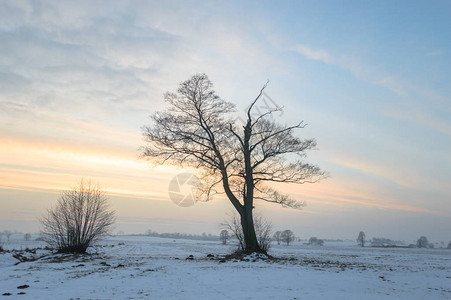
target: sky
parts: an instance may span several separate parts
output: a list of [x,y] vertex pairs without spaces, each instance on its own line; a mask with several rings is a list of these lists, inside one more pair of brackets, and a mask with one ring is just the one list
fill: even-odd
[[276,120],[283,124],[293,124],[303,120],[309,125],[297,133],[301,137],[317,139],[318,148],[308,154],[308,160],[332,175],[318,184],[282,185],[280,190],[307,204],[302,210],[286,209],[273,204],[257,203],[255,211],[272,221],[274,230],[291,229],[301,238],[355,238],[362,229],[368,237],[385,237],[411,243],[423,234],[433,241],[451,241],[451,33],[451,3],[447,1],[94,1],[0,1],[0,230],[39,231],[39,218],[54,205],[61,191],[71,188],[83,177],[99,183],[108,193],[118,217],[114,232],[143,233],[149,229],[160,232],[219,233],[219,225],[232,211],[232,205],[223,197],[189,207],[179,207],[170,200],[168,189],[171,179],[181,173],[194,171],[167,166],[154,166],[139,157],[139,147],[144,146],[141,127],[150,124],[149,115],[166,107],[162,97],[166,91],[175,91],[179,83],[198,73],[207,73],[220,97],[236,104],[238,114],[243,112],[268,79],[266,94],[273,104],[284,107]]

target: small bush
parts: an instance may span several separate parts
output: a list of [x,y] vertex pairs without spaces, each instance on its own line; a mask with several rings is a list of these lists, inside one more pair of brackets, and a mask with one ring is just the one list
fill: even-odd
[[265,253],[270,249],[271,243],[271,235],[272,225],[268,220],[264,218],[259,215],[258,215],[254,217],[254,225],[260,249]]
[[109,209],[108,198],[101,189],[90,182],[86,183],[82,179],[80,184],[69,191],[64,192],[59,198],[56,207],[49,210],[47,216],[42,220],[43,228],[43,238],[50,246],[55,248],[61,253],[85,253],[88,248],[102,237],[109,233],[115,219],[114,212]]
[[[260,249],[266,253],[269,249],[271,245],[271,234],[272,226],[271,222],[264,218],[259,215],[254,215],[254,226],[257,239]],[[246,246],[243,233],[239,215],[234,212],[227,221],[221,224],[221,227],[227,230],[230,230],[235,237],[238,241],[238,249],[237,253],[245,252]]]

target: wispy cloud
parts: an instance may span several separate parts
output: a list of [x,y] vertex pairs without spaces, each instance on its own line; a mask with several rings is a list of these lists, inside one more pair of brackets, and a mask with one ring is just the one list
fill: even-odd
[[327,63],[331,63],[332,61],[332,56],[326,51],[322,49],[317,50],[309,47],[305,45],[299,44],[294,47],[295,51],[296,51],[307,58],[313,60],[318,60]]

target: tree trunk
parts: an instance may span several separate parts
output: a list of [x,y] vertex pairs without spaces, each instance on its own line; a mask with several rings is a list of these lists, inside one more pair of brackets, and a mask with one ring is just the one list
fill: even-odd
[[259,253],[263,252],[259,246],[254,226],[252,210],[252,208],[249,209],[245,208],[240,216],[241,216],[241,223],[243,231],[244,238],[245,244],[245,252],[248,253],[258,252]]
[[259,246],[255,230],[253,218],[253,206],[254,188],[253,171],[251,165],[251,152],[249,146],[249,142],[251,135],[252,130],[251,123],[251,119],[250,112],[248,112],[248,120],[245,128],[244,129],[244,138],[243,149],[245,168],[245,189],[243,194],[244,196],[244,208],[241,214],[241,221],[245,243],[245,252],[248,253],[258,252],[259,253],[263,252]]

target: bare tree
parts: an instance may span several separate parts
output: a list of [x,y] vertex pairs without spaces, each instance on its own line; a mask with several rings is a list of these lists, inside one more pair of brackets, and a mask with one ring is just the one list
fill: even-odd
[[281,233],[281,237],[280,237],[282,242],[286,243],[287,246],[292,242],[294,241],[295,237],[294,233],[290,230],[285,230]]
[[115,220],[114,212],[110,208],[108,202],[108,198],[105,193],[99,186],[95,185],[90,181],[86,182],[82,179],[79,184],[71,190],[62,193],[59,198],[56,206],[48,211],[47,215],[42,219],[43,231],[42,231],[44,239],[49,245],[56,248],[60,252],[64,252],[85,253],[86,249],[99,239],[109,233]]
[[220,239],[223,245],[226,245],[229,238],[230,238],[229,233],[228,231],[224,229],[220,233]]
[[180,84],[176,93],[165,93],[165,100],[169,105],[169,109],[152,115],[152,125],[143,127],[144,138],[147,143],[142,149],[142,155],[157,163],[168,163],[183,166],[195,167],[199,171],[198,176],[205,185],[199,190],[203,200],[210,200],[214,193],[224,193],[238,213],[244,237],[245,252],[261,252],[255,231],[253,213],[255,200],[271,202],[287,207],[300,208],[303,204],[275,190],[270,183],[314,183],[325,177],[326,173],[317,166],[305,163],[306,151],[316,147],[315,139],[302,139],[294,135],[296,131],[305,127],[304,121],[292,126],[284,126],[276,123],[272,118],[272,114],[282,109],[277,107],[261,113],[256,112],[256,103],[262,96],[266,83],[251,103],[246,111],[245,125],[241,124],[231,115],[235,110],[235,106],[217,96],[211,82],[205,74],[198,74]]
[[364,247],[366,240],[365,241],[366,236],[364,232],[362,231],[360,231],[358,236],[356,240],[362,248],[363,247]]
[[308,244],[311,245],[323,246],[324,244],[324,240],[320,239],[319,239],[316,237],[311,237]]
[[273,239],[276,240],[278,245],[280,245],[281,240],[280,235],[281,237],[281,231],[276,231],[273,236]]
[[31,234],[30,233],[26,233],[25,235],[24,233],[24,240],[26,241],[30,241],[31,239]]
[[417,240],[417,247],[420,248],[428,248],[430,245],[427,238],[428,237],[422,236]]
[[6,237],[9,243],[10,239],[11,235],[12,235],[12,231],[6,230],[5,229],[4,234]]

